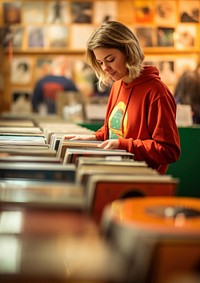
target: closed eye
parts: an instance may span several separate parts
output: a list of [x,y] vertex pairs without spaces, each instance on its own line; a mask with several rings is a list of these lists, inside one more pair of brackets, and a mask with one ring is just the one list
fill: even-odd
[[[114,62],[115,58],[114,57],[110,59],[107,58],[105,61],[105,63],[110,63]],[[102,62],[98,60],[97,59],[97,63],[100,65],[103,65],[103,62]]]
[[110,63],[113,62],[115,58],[114,57],[112,59],[108,59],[105,61]]

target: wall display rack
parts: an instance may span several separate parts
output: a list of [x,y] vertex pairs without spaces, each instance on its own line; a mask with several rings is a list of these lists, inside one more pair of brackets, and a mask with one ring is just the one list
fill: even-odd
[[85,64],[84,55],[86,42],[93,30],[103,22],[109,20],[118,20],[129,26],[136,34],[140,41],[145,54],[145,64],[155,64],[160,72],[161,77],[173,92],[174,87],[182,72],[187,69],[194,69],[199,61],[200,39],[200,0],[118,0],[92,0],[84,1],[64,0],[60,1],[44,0],[29,1],[21,0],[16,1],[6,0],[0,2],[0,35],[5,27],[9,28],[7,39],[2,45],[3,60],[3,66],[1,75],[4,87],[0,98],[3,111],[8,111],[12,108],[12,104],[16,97],[16,93],[27,93],[31,96],[31,92],[37,80],[47,72],[49,64],[58,56],[65,56],[68,60],[66,75],[74,79],[86,99],[93,94],[93,74],[91,69]]

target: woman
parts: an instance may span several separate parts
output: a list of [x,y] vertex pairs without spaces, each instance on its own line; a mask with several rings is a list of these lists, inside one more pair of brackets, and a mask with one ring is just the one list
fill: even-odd
[[168,164],[176,161],[180,155],[180,144],[178,130],[176,124],[176,104],[174,98],[165,84],[161,80],[157,68],[143,65],[144,55],[139,44],[138,40],[131,30],[121,23],[113,21],[109,21],[105,23],[92,34],[87,44],[86,60],[88,64],[92,66],[99,80],[99,86],[113,82],[109,97],[104,125],[93,135],[79,136],[74,136],[68,137],[74,139],[101,140],[104,141],[98,146],[105,149],[124,149],[134,154],[135,160],[142,161],[146,161],[149,166],[157,170],[160,174],[164,174],[167,170]]

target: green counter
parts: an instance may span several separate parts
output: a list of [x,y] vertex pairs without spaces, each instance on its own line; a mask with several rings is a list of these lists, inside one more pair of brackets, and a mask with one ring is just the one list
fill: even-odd
[[99,122],[101,121],[97,122],[85,122],[77,123],[81,126],[87,128],[93,131],[97,131],[103,124],[103,122]]
[[200,126],[196,126],[192,127],[187,127],[185,128],[179,127],[179,131],[181,144],[181,155],[179,159],[176,163],[170,164],[167,173],[179,178],[180,182],[178,189],[177,195],[181,196],[200,197]]

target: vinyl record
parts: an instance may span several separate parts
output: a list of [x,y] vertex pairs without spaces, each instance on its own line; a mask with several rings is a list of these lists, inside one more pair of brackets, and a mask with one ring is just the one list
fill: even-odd
[[139,229],[143,229],[150,232],[161,233],[192,234],[200,234],[200,199],[183,197],[149,197],[145,198],[133,198],[122,200],[118,200],[112,203],[108,209],[113,221],[136,227]]

